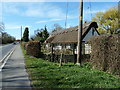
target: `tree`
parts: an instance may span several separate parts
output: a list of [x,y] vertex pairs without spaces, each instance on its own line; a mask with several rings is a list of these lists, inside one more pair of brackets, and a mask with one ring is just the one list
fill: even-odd
[[118,25],[118,18],[119,20],[118,16],[118,12],[117,7],[116,8],[115,6],[111,8],[104,12],[100,12],[96,13],[95,17],[92,18],[92,20],[97,22],[99,27],[98,29],[99,33],[103,34],[106,33],[113,34],[118,33],[119,26]]
[[39,30],[40,29],[36,30],[37,32],[37,34],[36,35],[31,37],[32,40],[39,40],[42,44],[49,36],[49,34],[47,30],[47,29],[46,25],[43,30],[43,28]]
[[15,41],[15,38],[11,36],[5,32],[3,32],[2,35],[2,44],[4,44],[11,43]]
[[11,43],[15,41],[15,38],[14,37],[10,35],[5,32],[2,32],[5,30],[5,26],[3,22],[0,22],[0,44],[4,44]]
[[3,22],[0,22],[0,32],[4,31],[5,27]]
[[45,25],[44,29],[42,33],[44,40],[44,41],[49,37],[49,33],[48,33],[46,25]]
[[28,42],[29,40],[29,29],[30,28],[26,27],[23,35],[23,40],[24,42]]
[[34,38],[34,40],[37,40],[43,43],[44,42],[43,37],[43,29],[38,30],[40,29],[36,30],[37,32]]
[[64,29],[63,27],[58,24],[54,24],[53,27],[52,32],[50,33],[54,34],[59,32]]

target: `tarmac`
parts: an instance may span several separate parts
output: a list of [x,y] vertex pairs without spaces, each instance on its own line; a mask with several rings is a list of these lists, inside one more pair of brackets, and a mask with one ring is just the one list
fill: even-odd
[[0,87],[0,88],[4,89],[5,88],[15,90],[22,89],[24,88],[25,90],[27,89],[31,89],[31,85],[30,83],[29,76],[26,70],[24,61],[24,59],[25,61],[24,56],[21,49],[19,44],[17,44],[15,50],[11,56],[7,61],[5,65],[0,73],[1,78],[0,79],[0,83],[2,87]]

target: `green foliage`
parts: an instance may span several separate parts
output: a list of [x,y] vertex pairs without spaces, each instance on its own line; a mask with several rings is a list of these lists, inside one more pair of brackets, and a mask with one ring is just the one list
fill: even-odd
[[2,33],[2,38],[1,36],[2,40],[2,44],[4,44],[13,43],[15,40],[15,38],[6,33]]
[[44,38],[45,41],[49,36],[49,34],[47,30],[46,25],[43,32]]
[[87,62],[83,64],[82,65],[83,68],[91,69],[92,68],[92,64],[89,62]]
[[106,33],[112,34],[119,33],[117,31],[120,27],[118,25],[118,12],[117,7],[113,7],[109,9],[105,12],[100,12],[96,13],[95,17],[92,18],[92,20],[97,22],[99,27],[98,29],[99,33],[103,34]]
[[[118,78],[110,74],[103,72],[101,72],[97,70],[90,69],[91,64],[89,63],[84,64],[82,67],[75,65],[71,63],[65,64],[61,67],[56,63],[49,62],[42,59],[37,59],[33,57],[28,57],[30,56],[25,55],[25,64],[26,62],[27,71],[29,72],[32,86],[34,87],[32,88],[120,88],[120,78]],[[23,51],[24,53],[25,54],[25,51]]]
[[30,28],[26,27],[23,35],[23,40],[24,42],[28,42],[29,40],[29,29]]
[[33,38],[32,39],[32,40],[36,40],[41,42],[42,44],[49,36],[49,34],[45,25],[44,29],[38,30],[36,30],[40,32],[37,32],[36,36]]

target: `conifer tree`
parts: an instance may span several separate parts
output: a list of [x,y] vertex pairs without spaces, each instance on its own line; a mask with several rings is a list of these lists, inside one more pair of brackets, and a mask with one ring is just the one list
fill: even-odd
[[28,42],[29,40],[29,29],[30,28],[26,27],[23,35],[23,40],[24,42]]

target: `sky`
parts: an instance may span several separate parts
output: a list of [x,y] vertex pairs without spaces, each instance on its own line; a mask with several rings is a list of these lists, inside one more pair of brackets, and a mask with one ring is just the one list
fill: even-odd
[[[58,24],[65,28],[65,22],[67,6],[67,2],[2,2],[2,4],[0,5],[2,9],[2,14],[0,14],[2,21],[5,25],[5,32],[6,32],[11,35],[15,37],[16,39],[20,39],[21,38],[21,25],[23,29],[22,30],[24,32],[25,27],[29,27],[30,37],[34,35],[34,30],[40,29],[45,27],[44,26],[46,25],[49,32],[53,29],[53,25],[57,23]],[[117,2],[84,2],[84,12],[83,16],[84,21],[88,21],[87,22],[91,21],[91,16],[95,16],[95,12],[96,13],[100,11],[104,12],[111,7],[112,7],[115,5],[117,5]],[[67,28],[78,25],[79,11],[79,2],[68,2],[68,7],[67,24]],[[90,3],[91,5],[91,10],[90,7]]]

